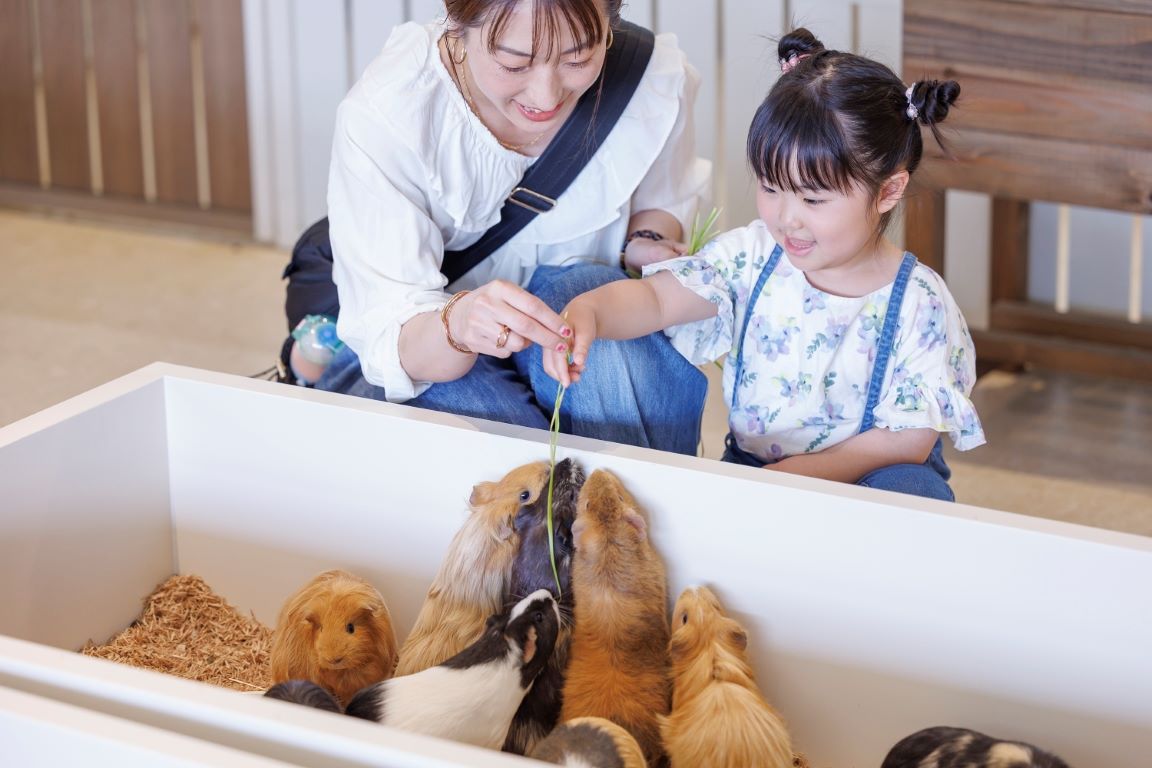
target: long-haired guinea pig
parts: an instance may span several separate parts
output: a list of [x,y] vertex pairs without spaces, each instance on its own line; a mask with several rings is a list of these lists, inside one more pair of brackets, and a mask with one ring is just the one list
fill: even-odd
[[340,704],[328,690],[309,680],[294,679],[277,683],[267,689],[263,695],[267,698],[271,698],[336,713],[341,713],[342,709]]
[[729,768],[754,765],[770,768],[792,768],[793,758],[790,737],[782,718],[766,701],[757,686],[747,656],[747,637],[742,625],[725,615],[716,596],[706,586],[685,589],[678,598],[673,611],[669,649],[672,665],[673,695],[670,715],[660,719],[663,739],[672,768],[688,768],[701,765]]
[[270,671],[272,684],[294,679],[311,680],[330,691],[339,701],[346,702],[361,688],[392,676],[397,660],[397,644],[389,611],[380,592],[365,580],[343,570],[335,569],[320,573],[284,603],[272,635],[270,653]]
[[[513,523],[521,541],[512,568],[508,602],[513,602],[539,589],[547,589],[557,597],[560,610],[561,626],[555,649],[546,666],[523,701],[513,720],[503,750],[523,755],[555,727],[559,719],[568,650],[573,599],[570,584],[570,564],[572,553],[571,528],[575,518],[578,495],[584,480],[583,470],[570,458],[557,462],[553,476],[552,505],[552,548],[555,552],[556,570],[554,575],[549,549],[548,514],[548,496],[545,492],[533,503],[521,507]],[[557,595],[557,576],[559,580],[559,591]]]
[[539,461],[516,467],[497,482],[484,481],[474,485],[469,501],[470,513],[451,541],[412,630],[401,648],[396,676],[415,673],[436,665],[458,653],[478,637],[490,615],[500,612],[509,588],[512,563],[518,551],[519,537],[514,528],[514,521],[522,508],[534,505],[546,493],[549,462]]
[[997,739],[976,731],[964,728],[938,726],[924,729],[904,738],[893,747],[883,761],[881,768],[1070,768],[1062,759],[1027,743]]
[[607,718],[628,729],[640,744],[650,766],[662,765],[664,759],[658,717],[669,712],[671,688],[668,649],[667,597],[665,567],[649,541],[646,521],[633,498],[613,474],[601,468],[590,475],[581,489],[573,531],[574,547],[571,575],[575,603],[574,618],[561,717],[561,722],[587,715]]
[[356,694],[345,709],[346,714],[382,723],[394,727],[498,750],[504,742],[510,723],[525,694],[545,665],[553,649],[559,625],[559,615],[555,601],[547,590],[540,590],[523,599],[508,611],[489,618],[481,637],[463,651],[438,666],[370,686]]
[[559,725],[545,738],[536,744],[528,756],[541,761],[576,768],[647,768],[643,752],[634,737],[626,730],[612,721],[597,717],[580,717]]

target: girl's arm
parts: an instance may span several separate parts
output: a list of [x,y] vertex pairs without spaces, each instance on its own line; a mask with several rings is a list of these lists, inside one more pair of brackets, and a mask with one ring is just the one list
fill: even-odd
[[910,428],[897,431],[876,427],[818,452],[792,456],[775,463],[766,465],[767,469],[850,483],[854,483],[868,473],[882,467],[905,463],[920,464],[926,461],[940,433],[930,428]]
[[586,363],[590,346],[596,338],[620,340],[637,338],[668,327],[716,316],[717,307],[681,284],[671,273],[661,272],[640,280],[617,280],[575,297],[561,314],[572,332],[570,352],[544,347],[543,362],[546,372],[566,387],[578,381]]

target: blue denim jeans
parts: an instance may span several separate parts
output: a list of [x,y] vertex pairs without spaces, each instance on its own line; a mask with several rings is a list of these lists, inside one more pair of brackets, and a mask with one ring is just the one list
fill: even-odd
[[[942,439],[938,438],[927,460],[922,464],[899,464],[878,468],[858,479],[855,483],[857,485],[947,501],[955,501],[955,496],[948,483],[951,472],[943,457]],[[765,466],[763,461],[739,448],[730,432],[725,439],[725,449],[722,460],[752,466]]]
[[[703,408],[707,390],[707,378],[673,348],[663,333],[626,341],[597,340],[592,347],[586,369],[578,383],[565,392],[561,414],[561,432],[691,455],[697,454]],[[469,373],[455,381],[434,384],[406,405],[548,430],[559,384],[543,371],[540,346],[534,345],[505,359],[481,355]],[[578,294],[625,276],[620,270],[602,264],[580,264],[566,267],[541,266],[535,272],[526,289],[558,312]],[[385,390],[364,380],[357,356],[346,346],[334,359],[316,385],[318,389],[383,400]]]

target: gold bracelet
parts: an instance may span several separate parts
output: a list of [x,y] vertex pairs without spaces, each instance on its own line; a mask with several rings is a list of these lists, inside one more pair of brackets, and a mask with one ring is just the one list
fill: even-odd
[[473,354],[472,350],[463,345],[459,344],[452,336],[449,324],[449,314],[456,301],[470,292],[469,290],[463,290],[453,295],[441,310],[441,318],[447,340],[450,345],[457,351],[464,354]]

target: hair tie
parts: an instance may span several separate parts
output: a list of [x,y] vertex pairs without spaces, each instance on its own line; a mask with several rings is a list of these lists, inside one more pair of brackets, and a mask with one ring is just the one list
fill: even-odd
[[807,53],[793,53],[786,59],[780,59],[779,63],[782,75],[787,73],[797,66],[800,61],[811,56]]
[[913,94],[916,84],[914,83],[909,86],[905,93],[907,105],[905,112],[907,116],[910,120],[917,121],[919,117],[919,111],[912,101]]

